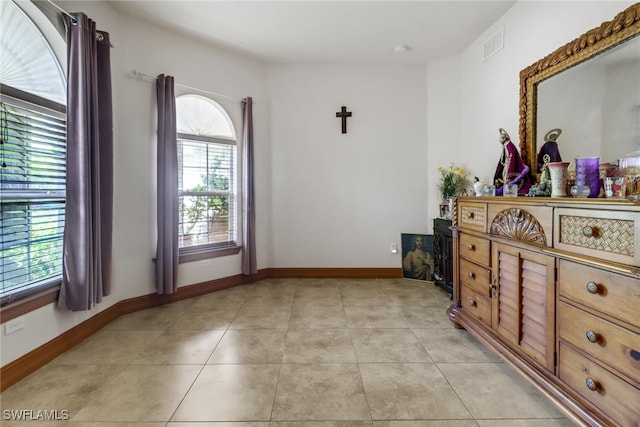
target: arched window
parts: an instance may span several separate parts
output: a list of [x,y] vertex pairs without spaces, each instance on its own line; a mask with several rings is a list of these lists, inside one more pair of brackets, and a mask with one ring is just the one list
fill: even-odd
[[226,111],[217,102],[202,96],[189,94],[177,97],[176,102],[178,153],[179,195],[179,245],[181,255],[196,252],[211,250],[211,256],[215,256],[216,250],[237,247],[237,172],[236,139],[233,125]]
[[0,124],[0,301],[4,304],[60,283],[62,266],[62,241],[64,222],[66,159],[66,84],[62,67],[49,42],[59,45],[64,42],[51,23],[29,2],[23,3],[29,14],[10,1],[2,1],[0,5],[2,36],[0,46]]

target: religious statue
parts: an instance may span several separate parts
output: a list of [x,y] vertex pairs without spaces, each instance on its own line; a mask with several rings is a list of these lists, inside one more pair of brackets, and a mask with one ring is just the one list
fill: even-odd
[[530,173],[530,168],[523,162],[515,145],[511,140],[509,134],[502,128],[499,129],[500,136],[499,140],[502,145],[502,152],[494,177],[494,181],[496,188],[496,195],[502,195],[504,184],[518,184],[518,194],[528,194],[533,179]]
[[539,183],[531,185],[528,195],[531,196],[542,196],[549,197],[551,194],[551,179],[549,169],[546,162],[542,167]]
[[551,162],[560,162],[562,161],[557,142],[556,141],[562,132],[558,127],[547,132],[544,138],[545,143],[541,147],[537,157],[537,166],[538,172],[542,172],[544,165]]

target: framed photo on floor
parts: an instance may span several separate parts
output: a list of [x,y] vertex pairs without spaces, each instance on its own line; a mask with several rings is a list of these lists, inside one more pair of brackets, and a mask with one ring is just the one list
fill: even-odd
[[432,281],[435,264],[434,260],[433,235],[414,233],[401,233],[402,264],[403,278],[415,280],[428,281]]

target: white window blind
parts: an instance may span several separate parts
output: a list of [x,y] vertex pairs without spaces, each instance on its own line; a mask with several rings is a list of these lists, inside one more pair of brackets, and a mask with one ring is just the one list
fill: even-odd
[[[24,293],[39,289],[43,285],[60,281],[62,262],[62,241],[64,225],[66,140],[66,121],[64,113],[2,94],[0,100],[1,141],[0,146],[0,298],[5,303]],[[58,106],[59,110],[64,111],[64,106]],[[43,100],[43,104],[51,103]],[[31,100],[38,99],[32,96]]]
[[179,245],[182,254],[207,249],[225,248],[237,246],[237,153],[235,137],[232,124],[225,111],[214,101],[195,95],[184,95],[176,99],[178,139]]
[[211,143],[181,139],[178,142],[179,182],[179,204],[180,218],[179,225],[180,247],[188,247],[206,245],[212,245],[224,247],[236,245],[236,222],[234,213],[235,201],[235,173],[236,147],[232,145]]

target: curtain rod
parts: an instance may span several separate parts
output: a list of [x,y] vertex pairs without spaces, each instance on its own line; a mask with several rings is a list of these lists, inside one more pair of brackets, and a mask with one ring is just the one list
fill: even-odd
[[[78,21],[77,18],[72,15],[53,2],[52,0],[48,0],[46,1],[58,10],[58,11],[68,17],[71,21],[73,25],[76,25]],[[96,31],[96,39],[101,42],[104,40],[104,36],[100,32]],[[114,47],[113,43],[110,42],[110,47],[112,48]]]
[[67,12],[51,0],[47,0],[49,4],[50,4],[63,14],[70,18],[73,24],[77,24],[77,18],[76,18]]
[[[175,83],[175,85],[188,89],[197,91],[215,96],[222,97],[230,99],[237,101],[241,101],[244,99],[238,97],[226,95],[210,91],[205,90],[190,86],[178,83]],[[147,79],[145,80],[155,81],[156,77],[140,72],[136,70],[132,70],[131,75],[136,78],[142,80]],[[255,102],[252,103],[255,104]]]

